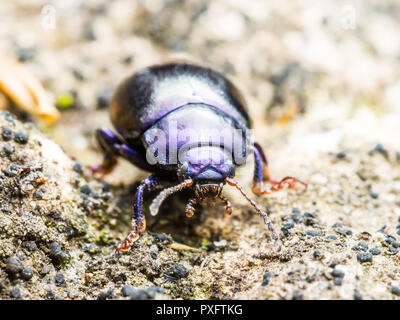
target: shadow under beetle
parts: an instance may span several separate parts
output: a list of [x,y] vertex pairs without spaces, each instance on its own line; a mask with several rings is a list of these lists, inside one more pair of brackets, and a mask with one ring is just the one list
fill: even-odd
[[[136,166],[152,173],[138,186],[134,199],[131,231],[126,238],[117,248],[117,252],[128,250],[132,244],[147,227],[142,209],[144,193],[156,190],[162,190],[150,206],[150,213],[155,215],[164,199],[173,193],[186,188],[193,188],[193,197],[188,200],[185,211],[188,218],[194,215],[194,206],[198,203],[202,204],[205,198],[219,199],[224,203],[227,216],[232,213],[231,203],[222,193],[225,184],[236,187],[262,217],[273,237],[276,250],[280,251],[281,243],[266,213],[255,201],[250,198],[239,184],[234,180],[235,168],[244,163],[249,152],[253,152],[255,164],[252,191],[257,195],[267,195],[286,187],[295,188],[299,182],[307,188],[307,184],[293,177],[286,177],[279,181],[271,180],[265,156],[260,144],[250,142],[250,130],[251,126],[244,100],[232,82],[214,70],[183,62],[174,62],[150,67],[133,74],[121,83],[114,94],[110,106],[110,115],[117,134],[106,128],[97,129],[96,136],[104,155],[104,160],[101,165],[93,167],[93,171],[105,174],[111,171],[117,162],[117,156],[123,157]],[[269,189],[264,189],[262,181],[268,181],[272,184]]]

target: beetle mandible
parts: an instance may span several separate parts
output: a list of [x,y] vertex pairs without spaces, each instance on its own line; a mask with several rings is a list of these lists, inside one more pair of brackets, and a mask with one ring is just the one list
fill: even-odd
[[[169,195],[185,188],[192,188],[194,196],[188,200],[185,211],[187,217],[193,216],[195,205],[207,198],[222,200],[227,216],[232,213],[231,203],[222,193],[225,184],[236,187],[261,216],[270,231],[275,242],[275,247],[278,252],[281,246],[279,238],[265,211],[254,201],[234,179],[235,167],[242,165],[251,151],[254,156],[254,172],[252,190],[255,195],[266,195],[286,188],[295,188],[299,182],[307,188],[307,184],[293,177],[286,177],[279,181],[271,180],[265,155],[260,145],[250,141],[250,133],[251,123],[243,97],[233,83],[217,71],[185,62],[173,62],[146,68],[125,79],[117,88],[110,103],[110,113],[111,121],[117,132],[104,128],[96,130],[96,137],[104,154],[104,160],[100,165],[93,167],[93,171],[105,174],[111,171],[116,164],[118,156],[123,157],[139,168],[153,173],[138,186],[134,198],[131,230],[127,237],[117,248],[117,252],[128,250],[141,233],[145,232],[146,224],[142,206],[144,193],[156,190],[162,190],[150,206],[150,213],[155,215],[164,199]],[[272,184],[267,190],[263,186],[263,180]]]

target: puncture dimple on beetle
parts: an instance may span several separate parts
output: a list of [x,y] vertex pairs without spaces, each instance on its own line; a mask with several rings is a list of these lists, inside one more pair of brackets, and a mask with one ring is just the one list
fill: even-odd
[[[142,211],[144,193],[156,190],[162,190],[149,207],[152,215],[156,215],[162,203],[168,196],[185,188],[192,188],[194,196],[188,200],[185,212],[187,217],[192,217],[194,213],[194,206],[198,203],[202,204],[205,198],[218,199],[225,205],[225,213],[229,216],[232,212],[232,204],[222,193],[225,183],[236,188],[263,218],[275,242],[276,251],[280,250],[280,240],[266,213],[243,189],[234,179],[235,168],[244,164],[249,152],[253,152],[255,164],[252,190],[257,196],[266,195],[286,188],[295,188],[299,182],[307,188],[307,184],[293,177],[286,177],[279,181],[271,180],[265,155],[259,144],[250,142],[250,120],[244,100],[239,92],[229,80],[214,70],[187,63],[179,62],[149,67],[132,75],[120,84],[113,96],[110,107],[111,120],[118,134],[105,128],[97,130],[96,135],[105,157],[102,164],[93,168],[93,172],[109,173],[117,163],[117,156],[123,157],[136,166],[153,173],[138,186],[134,198],[131,232],[117,248],[117,252],[128,250],[132,244],[146,228],[145,218]],[[263,181],[268,181],[273,186],[264,190]]]

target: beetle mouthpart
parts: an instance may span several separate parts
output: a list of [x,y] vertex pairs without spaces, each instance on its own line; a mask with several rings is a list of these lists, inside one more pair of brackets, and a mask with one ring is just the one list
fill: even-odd
[[234,186],[246,199],[260,215],[264,220],[264,222],[267,226],[272,235],[273,240],[274,238],[275,244],[275,249],[278,253],[281,249],[281,242],[279,239],[278,235],[274,229],[273,225],[269,219],[266,212],[262,210],[258,204],[248,196],[248,195],[243,189],[234,179],[230,178],[229,177],[226,181],[230,186]]
[[188,180],[185,180],[181,183],[177,185],[167,188],[160,192],[156,198],[154,198],[149,208],[150,210],[151,215],[153,216],[157,215],[158,212],[161,205],[166,198],[170,195],[185,188],[192,186],[194,180],[190,179],[186,179]]

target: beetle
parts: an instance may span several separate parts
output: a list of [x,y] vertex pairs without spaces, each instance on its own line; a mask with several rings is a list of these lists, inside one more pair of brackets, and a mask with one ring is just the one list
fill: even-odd
[[[274,239],[276,251],[280,251],[281,243],[267,214],[244,190],[234,178],[235,168],[243,164],[251,151],[254,156],[254,172],[252,190],[257,196],[266,195],[286,188],[295,188],[299,183],[307,187],[307,184],[293,177],[288,176],[279,181],[271,180],[266,157],[260,145],[250,139],[251,123],[243,96],[231,81],[215,70],[186,62],[172,62],[151,66],[135,73],[123,81],[114,92],[110,105],[110,117],[116,133],[107,128],[101,128],[96,131],[96,137],[104,155],[103,163],[92,168],[94,172],[109,173],[116,164],[118,156],[126,159],[139,168],[152,173],[138,187],[134,196],[131,232],[117,248],[116,252],[129,250],[135,240],[145,231],[146,225],[143,209],[143,196],[146,192],[162,190],[150,205],[150,213],[155,215],[164,199],[174,193],[185,188],[191,188],[194,196],[188,200],[185,211],[188,218],[193,217],[195,205],[203,202],[206,198],[219,199],[225,206],[225,213],[229,216],[232,212],[232,204],[222,193],[223,187],[227,184],[236,188],[249,202],[264,220]],[[264,189],[263,180],[272,183],[270,188]]]

